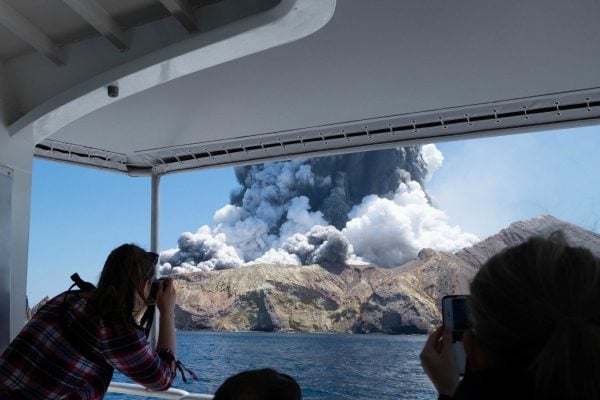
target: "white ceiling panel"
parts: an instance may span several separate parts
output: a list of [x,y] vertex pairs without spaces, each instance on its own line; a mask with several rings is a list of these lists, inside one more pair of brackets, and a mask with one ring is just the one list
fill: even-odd
[[[157,166],[175,160],[185,169],[180,157],[209,165],[291,157],[308,153],[352,151],[362,147],[387,146],[459,135],[499,134],[577,123],[596,123],[600,93],[600,26],[597,22],[600,6],[597,0],[560,1],[556,0],[505,1],[493,3],[470,0],[443,1],[337,0],[334,16],[323,28],[304,38],[273,48],[212,66],[145,89],[84,114],[59,128],[43,143],[45,147],[88,149],[122,156],[125,164]],[[346,146],[326,138],[351,133],[359,137],[362,129],[365,137]],[[382,131],[390,127],[390,137],[371,140],[370,130]],[[263,150],[263,156],[244,155],[257,149]],[[407,134],[413,124],[420,135]],[[474,128],[468,119],[482,118]],[[159,168],[154,171],[168,172],[168,168]]]

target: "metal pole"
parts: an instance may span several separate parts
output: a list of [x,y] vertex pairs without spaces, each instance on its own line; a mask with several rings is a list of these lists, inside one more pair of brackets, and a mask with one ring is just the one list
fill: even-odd
[[[159,252],[159,223],[160,181],[160,175],[151,175],[151,244],[150,242],[151,251],[157,253]],[[155,349],[156,347],[158,336],[159,312],[156,307],[150,335],[150,342]],[[155,277],[159,276],[158,264],[155,271]]]

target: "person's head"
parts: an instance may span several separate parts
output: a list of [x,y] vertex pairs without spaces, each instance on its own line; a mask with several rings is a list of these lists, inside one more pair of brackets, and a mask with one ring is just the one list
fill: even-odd
[[91,302],[94,308],[94,313],[99,316],[115,318],[127,324],[134,322],[132,315],[142,310],[137,309],[145,306],[139,299],[146,299],[149,285],[153,277],[158,256],[156,253],[147,252],[135,244],[123,244],[111,252],[106,260],[98,282],[97,288],[92,295]]
[[293,378],[288,375],[280,373],[272,369],[266,368],[267,369],[250,370],[239,373],[230,377],[219,387],[214,396],[214,400],[302,400],[301,390],[298,384]]
[[561,233],[556,233],[547,238],[533,238],[522,244],[502,251],[484,264],[471,283],[470,307],[475,338],[494,365],[529,376],[535,383],[536,398],[566,398],[589,399],[600,398],[600,261],[586,249],[568,246]]

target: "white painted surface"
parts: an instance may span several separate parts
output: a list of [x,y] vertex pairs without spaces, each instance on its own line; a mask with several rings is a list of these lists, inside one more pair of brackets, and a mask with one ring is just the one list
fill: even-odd
[[[10,138],[6,130],[0,126],[0,166],[12,170],[12,190],[9,208],[3,208],[2,213],[8,218],[3,220],[1,230],[8,232],[9,242],[8,257],[10,274],[0,274],[0,287],[4,288],[8,287],[10,291],[10,302],[0,302],[0,314],[3,320],[9,319],[10,323],[9,335],[12,339],[24,325],[26,318],[26,300],[27,264],[30,210],[32,161],[33,157],[33,143],[30,137]],[[4,337],[0,337],[0,349],[4,348],[8,343]]]
[[114,393],[127,394],[145,397],[179,400],[212,400],[214,396],[206,394],[200,394],[190,393],[181,389],[172,388],[166,391],[150,391],[139,385],[119,382],[111,382],[108,391],[110,393]]
[[125,35],[121,28],[111,16],[99,3],[94,0],[62,0],[66,4],[77,13],[92,26],[103,36],[111,42],[118,49],[122,51],[128,49],[127,40]]
[[55,63],[61,66],[64,62],[64,55],[54,42],[37,27],[20,14],[3,0],[0,0],[0,25],[4,26],[24,41]]
[[[83,84],[72,88],[35,108],[9,127],[10,135],[32,134],[36,143],[56,133],[70,124],[111,104],[120,103],[130,96],[179,78],[258,52],[296,40],[314,32],[328,22],[333,13],[336,0],[283,0],[278,6],[266,12],[203,35],[199,35],[97,76]],[[112,83],[119,84],[120,94],[118,98],[107,97],[105,86]],[[80,139],[88,135],[96,136],[98,129],[106,129],[101,122],[94,130],[83,133],[76,134]],[[155,99],[162,105],[164,100]]]
[[[10,217],[12,208],[11,204],[12,200],[12,171],[11,169],[0,166],[0,276],[4,277],[0,281],[0,304],[9,305],[11,292],[10,279],[11,274],[10,255],[11,225]],[[0,313],[0,351],[3,349],[5,344],[9,342],[10,338],[10,314],[2,310]]]
[[[30,112],[10,128],[12,133],[31,129],[37,141],[47,137],[52,140],[131,156],[196,148],[255,144],[287,133],[306,132],[317,134],[320,129],[370,122],[423,116],[435,110],[435,118],[457,110],[463,113],[488,104],[505,105],[519,99],[526,104],[552,102],[564,93],[591,92],[600,87],[600,53],[596,49],[600,34],[600,24],[596,24],[596,15],[600,15],[600,3],[594,0],[580,0],[567,4],[558,0],[507,1],[497,5],[471,0],[421,2],[413,1],[380,0],[375,3],[356,0],[337,1],[333,18],[321,29],[299,40],[281,40],[282,46],[264,46],[265,51],[257,51],[257,43],[276,34],[273,26],[284,22],[288,33],[306,29],[307,17],[288,0],[262,15],[243,20],[223,29],[200,34],[160,52],[147,55],[98,75],[95,79],[62,93]],[[113,81],[120,84],[122,97],[109,100],[100,86]],[[264,23],[269,17],[273,23],[252,25],[261,17]],[[273,157],[286,157],[285,153],[274,152]],[[191,53],[199,57],[189,64]],[[34,103],[33,95],[28,95],[29,105]]]

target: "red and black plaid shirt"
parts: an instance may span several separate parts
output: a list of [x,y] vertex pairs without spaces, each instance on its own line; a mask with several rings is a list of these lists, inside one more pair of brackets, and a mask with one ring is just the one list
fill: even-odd
[[141,329],[103,320],[92,320],[86,310],[87,299],[73,292],[55,297],[40,309],[12,342],[0,357],[0,399],[100,399],[104,396],[115,368],[135,382],[153,390],[166,390],[171,386],[174,376],[171,372],[168,354],[158,354],[151,347]]

